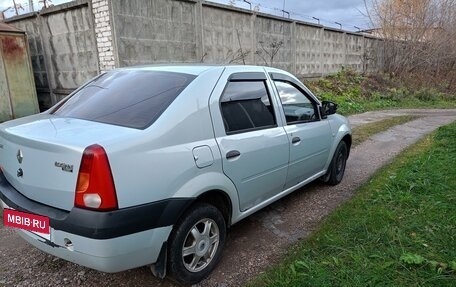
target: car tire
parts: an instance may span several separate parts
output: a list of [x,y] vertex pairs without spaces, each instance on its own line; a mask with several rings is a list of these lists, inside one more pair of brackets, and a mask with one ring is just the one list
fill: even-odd
[[226,237],[226,224],[222,214],[215,206],[205,203],[198,203],[182,216],[178,223],[176,224],[170,237],[168,252],[168,270],[172,278],[183,284],[194,284],[202,280],[210,274],[220,260]]
[[330,185],[335,185],[339,184],[342,180],[344,175],[348,153],[347,144],[342,140],[338,145],[332,159],[326,175],[323,177],[323,181]]

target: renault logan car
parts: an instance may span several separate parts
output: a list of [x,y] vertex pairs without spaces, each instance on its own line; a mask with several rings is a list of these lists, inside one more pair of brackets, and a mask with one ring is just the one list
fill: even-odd
[[162,278],[168,273],[181,283],[195,283],[207,276],[220,259],[228,227],[282,197],[319,178],[334,186],[342,180],[351,144],[351,129],[346,119],[336,113],[336,104],[329,102],[321,102],[293,75],[275,68],[252,66],[216,66],[178,65],[123,68],[101,74],[84,85],[46,112],[0,124],[0,198],[4,225],[15,228],[21,237],[43,251],[87,267],[106,272],[116,272],[150,264],[154,274]]

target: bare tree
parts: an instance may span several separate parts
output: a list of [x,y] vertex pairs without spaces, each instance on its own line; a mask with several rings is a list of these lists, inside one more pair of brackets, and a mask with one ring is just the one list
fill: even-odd
[[448,77],[451,86],[456,73],[455,69],[456,63],[456,0],[369,0],[366,4],[369,15],[377,33],[383,40],[383,50],[384,70],[396,75],[420,75],[424,77]]
[[255,52],[264,62],[266,65],[271,66],[273,65],[275,57],[284,44],[284,43],[281,39],[280,41],[274,40],[265,46],[265,45],[264,41],[260,41],[258,42],[260,45],[260,49]]
[[240,30],[236,29],[236,33],[239,46],[238,54],[238,58],[240,58],[236,60],[242,59],[242,61],[244,65],[246,64],[245,60],[246,58],[250,53],[250,51],[243,51],[240,35],[239,31]]
[[42,8],[47,8],[51,6],[52,0],[39,0],[38,2],[43,4]]
[[376,57],[375,49],[374,49],[370,47],[366,47],[361,57],[362,66],[362,70],[363,74],[367,73],[369,70],[370,65],[374,66],[373,62],[376,60],[377,60]]
[[19,10],[24,10],[23,6],[19,3],[16,3],[16,0],[13,0],[13,7],[15,11],[16,16],[19,15]]
[[205,52],[204,53],[201,57],[200,62],[203,63],[204,63],[205,59],[208,54],[209,53]]

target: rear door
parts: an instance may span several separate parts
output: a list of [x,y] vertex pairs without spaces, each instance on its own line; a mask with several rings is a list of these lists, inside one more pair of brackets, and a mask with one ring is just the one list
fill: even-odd
[[290,144],[290,150],[289,167],[285,187],[286,189],[295,185],[314,176],[323,170],[328,159],[330,150],[331,138],[332,137],[329,122],[325,119],[321,119],[318,110],[318,106],[316,100],[294,79],[285,75],[272,75],[273,81],[278,93],[282,106],[286,121],[285,128]]
[[289,154],[289,144],[287,136],[282,126],[281,119],[277,110],[277,103],[271,95],[272,85],[267,81],[263,68],[240,68],[231,67],[226,69],[210,98],[210,106],[216,137],[221,153],[224,173],[230,178],[237,188],[241,210],[244,211],[264,201],[282,191],[286,179]]

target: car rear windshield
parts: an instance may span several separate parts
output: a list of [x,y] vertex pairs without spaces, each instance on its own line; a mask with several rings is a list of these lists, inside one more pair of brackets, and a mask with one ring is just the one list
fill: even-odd
[[58,116],[75,118],[122,126],[140,129],[146,128],[152,124],[196,76],[182,73],[157,71],[145,71],[122,70],[108,72],[99,76],[74,94],[50,113]]

